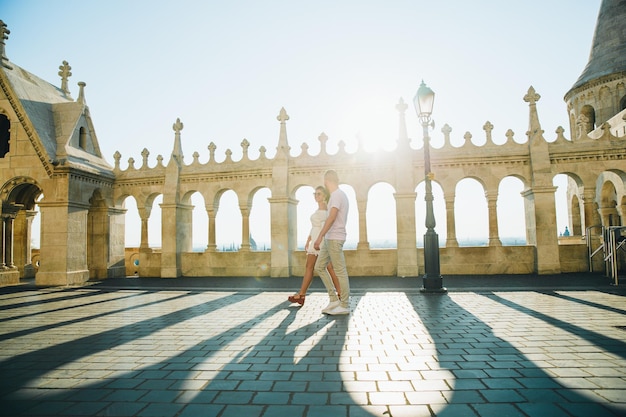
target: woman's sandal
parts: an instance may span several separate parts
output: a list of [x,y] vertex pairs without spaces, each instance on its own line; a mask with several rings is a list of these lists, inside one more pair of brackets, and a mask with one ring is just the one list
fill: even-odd
[[304,304],[306,295],[297,294],[288,297],[288,301],[292,303],[296,303],[301,305],[302,306]]

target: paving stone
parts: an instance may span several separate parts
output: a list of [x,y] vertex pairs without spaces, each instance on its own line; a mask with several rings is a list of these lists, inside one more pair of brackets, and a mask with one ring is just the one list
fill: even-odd
[[[305,416],[305,406],[295,405],[268,405],[263,413],[263,417],[284,417]],[[200,416],[201,414],[197,415]]]
[[[509,404],[497,404],[486,403],[482,404],[475,404],[471,406],[476,412],[478,416],[483,417],[527,417],[524,413],[513,405]],[[439,415],[436,417],[440,417]]]
[[[22,294],[23,288],[0,289],[0,415],[83,415],[276,416],[296,415],[377,416],[436,416],[532,416],[625,415],[626,345],[610,324],[623,322],[623,297],[599,291],[562,290],[559,298],[535,291],[457,291],[438,298],[422,295],[417,291],[356,293],[352,298],[352,314],[338,319],[322,316],[319,311],[328,301],[324,294],[312,292],[304,308],[287,308],[284,292],[199,290],[194,292],[150,289],[139,293],[124,288],[103,292],[74,288],[59,292],[40,289],[25,291],[37,295],[37,301],[19,303],[9,296]],[[19,333],[19,337],[2,339],[2,335]],[[93,302],[87,306],[80,305],[86,296]]]

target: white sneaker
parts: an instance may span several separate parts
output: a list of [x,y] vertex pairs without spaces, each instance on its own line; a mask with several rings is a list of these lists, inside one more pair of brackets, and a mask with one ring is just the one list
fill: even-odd
[[350,314],[350,309],[348,308],[342,307],[340,304],[333,309],[327,312],[327,314],[332,315],[345,315]]
[[328,305],[322,310],[322,313],[327,314],[329,314],[329,312],[339,306],[340,306],[340,301],[338,300],[334,301],[330,301]]

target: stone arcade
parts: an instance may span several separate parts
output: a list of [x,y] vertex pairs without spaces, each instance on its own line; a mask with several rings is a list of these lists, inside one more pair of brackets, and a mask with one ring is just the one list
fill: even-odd
[[[101,153],[85,97],[85,83],[79,83],[78,98],[72,99],[68,86],[71,68],[65,60],[60,67],[61,88],[54,86],[10,61],[4,51],[9,32],[4,22],[0,25],[0,197],[2,201],[0,249],[0,285],[17,283],[21,277],[34,277],[37,285],[73,285],[96,279],[126,276],[129,257],[124,246],[125,218],[124,200],[130,196],[136,199],[141,223],[138,276],[172,278],[183,276],[263,276],[282,277],[302,274],[304,257],[296,248],[296,191],[301,185],[315,186],[327,168],[338,169],[342,182],[352,187],[356,195],[359,230],[358,248],[346,252],[349,274],[357,276],[416,276],[423,273],[422,249],[417,247],[415,210],[417,185],[423,180],[423,152],[410,147],[405,124],[406,103],[398,102],[399,133],[397,150],[374,155],[360,150],[348,154],[341,145],[336,155],[327,153],[325,134],[319,136],[321,151],[311,156],[305,143],[298,156],[293,156],[287,138],[287,111],[280,109],[277,153],[270,160],[262,147],[257,160],[248,159],[248,141],[242,142],[243,158],[233,161],[228,150],[224,162],[216,162],[214,146],[210,146],[210,161],[200,164],[197,152],[188,165],[183,162],[182,121],[175,120],[173,151],[168,161],[159,156],[156,165],[149,167],[149,150],[144,150],[139,168],[131,157],[126,170],[120,167],[121,154],[116,153],[112,167]],[[587,246],[581,238],[590,226],[624,226],[626,214],[626,13],[623,0],[604,0],[601,6],[588,65],[565,97],[569,118],[569,138],[562,127],[546,137],[539,117],[540,96],[531,86],[523,98],[529,104],[527,142],[518,144],[509,130],[505,144],[495,145],[491,137],[492,123],[485,123],[486,145],[478,146],[467,140],[460,148],[450,146],[450,128],[443,127],[444,147],[430,151],[435,181],[443,190],[446,210],[446,244],[441,250],[441,274],[550,274],[588,270]],[[455,185],[464,178],[474,178],[484,186],[489,218],[489,244],[483,247],[459,247],[455,232]],[[365,218],[369,188],[380,181],[390,184],[394,190],[398,247],[394,250],[370,249]],[[499,236],[496,208],[500,181],[510,175],[524,182],[526,246],[503,246]],[[216,216],[221,195],[228,190],[236,192],[242,217],[242,246],[237,252],[218,252],[215,237]],[[253,251],[249,235],[249,217],[254,194],[263,187],[270,190],[271,251]],[[557,174],[569,175],[569,229],[574,238],[560,243],[557,230],[553,178]],[[208,216],[208,247],[203,253],[191,252],[192,208],[189,197],[197,191],[203,196]],[[154,199],[162,194],[162,249],[157,251],[148,247],[148,221]],[[36,204],[41,213],[41,245],[38,263],[31,259],[30,237]]]

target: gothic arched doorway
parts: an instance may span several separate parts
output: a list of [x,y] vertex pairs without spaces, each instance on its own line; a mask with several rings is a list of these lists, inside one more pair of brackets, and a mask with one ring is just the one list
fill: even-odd
[[3,184],[0,190],[0,198],[2,202],[0,244],[0,280],[4,283],[18,283],[20,278],[31,278],[35,276],[35,269],[32,264],[31,257],[31,239],[32,221],[37,213],[34,209],[37,200],[42,193],[41,189],[34,179],[26,177],[15,177]]

